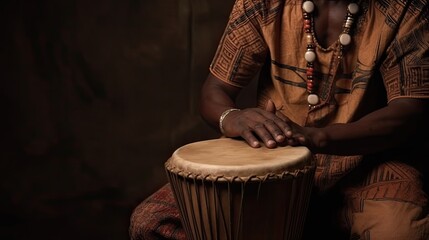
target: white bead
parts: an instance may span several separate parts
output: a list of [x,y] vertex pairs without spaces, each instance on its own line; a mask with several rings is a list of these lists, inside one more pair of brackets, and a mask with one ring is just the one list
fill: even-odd
[[314,62],[316,59],[316,55],[314,51],[308,50],[307,51],[305,54],[305,60],[308,62]]
[[346,46],[350,44],[352,39],[351,40],[351,36],[349,34],[345,33],[341,34],[339,39],[341,44],[344,46]]
[[315,105],[319,103],[319,97],[315,94],[309,94],[307,100],[310,105]]
[[348,5],[348,9],[351,14],[356,14],[359,10],[359,5],[355,3],[351,3]]
[[353,24],[353,20],[347,20],[345,24],[346,29],[347,28],[351,28],[352,24]]
[[313,2],[311,1],[305,1],[302,6],[303,10],[307,13],[311,13],[313,12],[315,7]]

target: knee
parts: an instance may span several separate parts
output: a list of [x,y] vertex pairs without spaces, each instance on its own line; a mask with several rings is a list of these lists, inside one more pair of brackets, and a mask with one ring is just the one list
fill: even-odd
[[144,203],[140,203],[133,211],[130,218],[129,232],[129,236],[131,240],[141,240],[145,239],[144,237],[145,233],[145,229],[146,229],[150,228],[146,226],[148,225],[147,219],[149,219],[145,217],[145,207]]
[[422,207],[409,203],[393,201],[370,201],[368,200],[364,202],[363,211],[358,213],[355,213],[353,217],[352,234],[352,238],[355,238],[363,240],[383,240],[387,239],[398,240],[425,240],[429,238],[429,216],[427,212],[424,212]]
[[130,218],[129,233],[131,240],[136,240],[179,239],[184,239],[184,232],[181,225],[179,211],[175,202],[174,196],[169,185],[167,184],[154,193],[137,206],[133,211]]

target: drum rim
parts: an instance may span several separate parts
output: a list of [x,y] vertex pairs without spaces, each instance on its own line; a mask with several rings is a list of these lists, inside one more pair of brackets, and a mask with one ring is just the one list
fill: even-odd
[[[269,149],[264,147],[258,148],[251,148],[244,140],[240,140],[228,138],[218,138],[190,143],[176,149],[170,158],[166,161],[165,166],[168,171],[191,178],[196,177],[200,179],[211,178],[215,179],[220,178],[224,178],[229,181],[236,178],[248,179],[251,178],[263,179],[274,178],[282,178],[287,175],[298,175],[306,169],[315,165],[315,160],[314,156],[309,149],[303,146],[284,146],[273,149]],[[219,151],[219,148],[224,146],[230,149],[236,147],[249,150],[246,154],[254,160],[250,164],[241,165],[243,160],[235,161],[236,157],[235,152],[231,150],[231,156],[223,151]],[[200,160],[200,158],[222,159],[226,161],[222,161],[218,166],[216,162],[205,162]],[[211,142],[217,142],[222,143],[213,145],[213,149],[207,151],[207,145]],[[292,150],[290,155],[282,155],[287,150]],[[227,160],[233,161],[225,164]],[[200,154],[192,155],[196,152]]]
[[315,164],[310,164],[305,166],[301,169],[296,169],[292,171],[284,171],[280,173],[270,173],[263,175],[234,176],[219,175],[207,174],[198,174],[186,171],[170,165],[170,161],[165,162],[165,168],[169,176],[173,175],[181,177],[187,179],[203,181],[218,182],[262,182],[282,180],[286,179],[303,177],[308,174],[314,174],[316,168]]

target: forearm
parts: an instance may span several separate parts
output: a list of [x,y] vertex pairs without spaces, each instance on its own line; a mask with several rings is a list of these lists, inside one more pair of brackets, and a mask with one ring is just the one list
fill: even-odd
[[423,131],[427,124],[427,108],[425,100],[400,100],[391,103],[386,107],[369,114],[356,122],[344,124],[335,124],[327,126],[323,128],[307,128],[307,145],[313,152],[340,155],[356,155],[374,153],[398,146],[409,141],[415,141]]
[[203,119],[210,125],[214,128],[218,130],[219,128],[219,119],[222,113],[228,109],[235,108],[235,99],[239,89],[231,86],[227,86],[219,81],[221,80],[215,80],[212,75],[209,75],[208,80],[204,84],[202,88],[202,92],[200,104],[200,112]]

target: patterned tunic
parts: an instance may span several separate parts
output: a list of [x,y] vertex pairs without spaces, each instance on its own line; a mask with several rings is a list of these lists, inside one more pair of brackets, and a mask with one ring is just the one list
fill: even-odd
[[[272,99],[278,110],[300,125],[322,127],[331,124],[352,122],[398,98],[429,98],[429,5],[427,0],[376,0],[360,1],[361,10],[352,33],[352,45],[343,50],[343,56],[340,61],[338,41],[324,48],[319,44],[316,48],[317,59],[315,76],[320,83],[317,89],[321,103],[310,109],[307,102],[306,79],[306,62],[304,55],[307,46],[303,26],[302,0],[236,0],[228,23],[210,68],[211,73],[226,83],[243,88],[259,75],[258,102],[261,107],[265,105],[268,99]],[[324,238],[335,239],[402,239],[424,240],[429,239],[428,197],[422,184],[429,183],[427,174],[429,158],[428,143],[410,140],[408,144],[388,151],[366,156],[337,156],[320,154],[316,155],[317,168],[315,179],[316,193],[310,208],[304,239]],[[130,229],[131,239],[185,239],[185,234],[179,220],[179,215],[170,186],[167,184],[138,206],[133,213]]]
[[[268,99],[272,99],[278,110],[300,125],[320,127],[331,124],[352,122],[398,98],[429,98],[429,15],[428,4],[426,0],[404,1],[362,1],[360,5],[360,13],[352,32],[352,44],[343,51],[343,57],[339,60],[340,49],[338,40],[325,48],[316,42],[316,52],[317,58],[315,75],[319,82],[318,93],[321,102],[313,108],[309,108],[307,101],[306,80],[306,61],[303,56],[307,48],[303,23],[302,1],[294,0],[238,0],[235,4],[225,31],[210,68],[211,73],[226,83],[239,87],[246,87],[259,73],[259,105],[263,107]],[[316,184],[322,188],[330,186],[362,161],[363,156],[337,156],[317,154],[318,166]],[[377,155],[377,159],[384,158]]]

